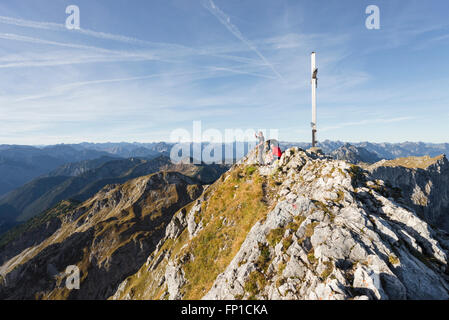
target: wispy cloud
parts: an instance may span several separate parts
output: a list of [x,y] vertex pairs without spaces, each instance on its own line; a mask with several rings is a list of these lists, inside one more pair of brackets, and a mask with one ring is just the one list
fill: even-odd
[[[88,62],[114,61],[135,60],[133,61],[156,60],[170,62],[176,62],[175,60],[158,56],[154,51],[144,50],[126,51],[106,49],[101,47],[92,46],[80,44],[56,41],[55,41],[9,33],[0,33],[0,39],[30,43],[68,48],[73,49],[78,49],[96,53],[97,56],[88,57]],[[55,65],[75,63],[81,63],[82,61],[80,57],[76,58],[76,54],[72,54],[73,58],[66,61],[57,61]],[[24,64],[10,63],[8,64],[0,65],[0,68],[23,66],[33,66],[33,64]],[[37,63],[37,66],[41,66],[42,61]],[[98,53],[104,54],[99,57]],[[48,62],[43,65],[49,65]]]
[[269,62],[267,58],[258,50],[256,46],[252,44],[249,40],[245,38],[238,28],[230,22],[230,17],[223,12],[212,0],[204,0],[203,3],[206,9],[208,9],[227,29],[237,38],[249,47],[252,51],[256,53],[259,57],[275,74],[278,77],[282,80],[285,81],[284,77],[277,71],[273,64]]
[[108,79],[104,79],[88,81],[76,82],[58,86],[55,87],[43,94],[27,96],[17,98],[13,101],[19,102],[42,99],[52,97],[59,96],[64,94],[76,88],[82,87],[102,84],[124,82],[144,80],[153,78],[164,77],[177,77],[202,73],[205,71],[197,71],[195,72],[166,73],[153,74],[144,76],[123,78]]
[[414,119],[414,117],[398,117],[394,118],[385,118],[369,119],[351,122],[348,122],[342,123],[338,125],[332,126],[328,126],[321,129],[319,130],[323,132],[349,127],[359,126],[363,126],[369,124],[382,124],[400,122],[406,121]]
[[48,22],[41,22],[26,20],[9,17],[4,16],[0,16],[0,23],[24,27],[43,29],[53,29],[53,30],[57,29],[62,29],[64,26],[61,24],[54,23]]
[[[199,55],[212,56],[242,63],[255,63],[254,59],[225,54],[227,52],[231,52],[234,50],[228,47],[222,48],[191,48],[187,46],[174,43],[148,41],[122,35],[100,32],[82,28],[68,31],[64,25],[52,22],[35,21],[2,16],[0,16],[0,23],[35,29],[41,29],[82,34],[89,37],[115,41],[127,44],[139,45],[146,48],[151,48],[156,53],[168,54],[178,56]],[[10,40],[23,41],[50,45],[54,45],[66,47],[90,49],[103,52],[110,53],[111,51],[103,48],[51,41],[12,34],[1,34],[0,38]],[[235,48],[236,51],[241,51],[241,48]]]
[[232,73],[249,75],[270,79],[276,79],[276,77],[271,76],[260,73],[250,72],[240,69],[236,69],[221,67],[211,67],[210,69],[212,70],[229,72]]
[[[169,46],[175,48],[180,47],[185,48],[187,47],[174,44],[155,42],[146,41],[135,38],[122,35],[113,34],[102,32],[95,31],[87,29],[80,28],[80,29],[71,30],[69,31],[101,39],[110,40],[131,44],[143,45],[148,46],[148,45],[155,46],[162,46],[166,47]],[[52,22],[35,21],[15,18],[3,16],[0,16],[0,23],[36,29],[42,29],[58,31],[68,31],[64,24],[60,24]]]
[[244,69],[236,69],[220,67],[201,67],[199,70],[187,72],[175,72],[157,73],[148,75],[124,78],[102,79],[87,81],[82,81],[64,84],[65,85],[59,85],[48,90],[44,93],[40,94],[23,96],[14,98],[11,102],[15,102],[18,103],[26,101],[32,101],[65,95],[69,92],[82,87],[90,87],[96,85],[146,80],[160,78],[178,79],[176,86],[179,85],[182,77],[195,76],[193,77],[189,77],[187,81],[191,82],[205,79],[222,77],[229,73],[250,75],[256,77],[275,79],[275,76],[266,75],[262,73],[247,71]]

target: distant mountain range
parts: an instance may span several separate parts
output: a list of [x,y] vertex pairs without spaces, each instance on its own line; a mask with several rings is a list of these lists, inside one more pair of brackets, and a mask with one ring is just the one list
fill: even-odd
[[[164,142],[152,143],[86,143],[76,144],[65,144],[39,147],[12,145],[0,145],[0,196],[21,186],[35,178],[44,175],[61,166],[86,160],[98,159],[103,157],[114,158],[125,158],[138,157],[151,159],[160,155],[169,156],[173,144]],[[449,154],[449,143],[442,143],[438,144],[419,142],[389,143],[380,143],[361,142],[350,144],[376,154],[379,159],[393,159],[398,157],[419,156],[428,155],[432,157],[442,154]],[[317,145],[327,154],[343,146],[346,142],[325,140]],[[297,146],[307,150],[311,143],[298,142],[280,142],[284,150],[290,147]],[[251,149],[245,142],[245,154]],[[203,148],[208,144],[204,143]]]
[[[96,159],[99,164],[113,158],[126,158],[137,157],[150,159],[160,155],[169,156],[173,144],[164,142],[152,143],[86,143],[76,144],[65,144],[39,147],[12,145],[0,145],[0,196],[9,192],[40,176],[47,174],[61,166],[58,170],[74,170],[77,174],[91,168],[83,167],[82,161]],[[390,143],[380,143],[360,142],[350,144],[356,147],[363,148],[372,153],[376,154],[378,158],[387,160],[399,157],[418,156],[428,155],[432,157],[442,154],[449,154],[449,143],[443,143],[439,144],[418,142]],[[328,154],[345,145],[345,142],[325,140],[317,145]],[[298,142],[280,142],[283,150],[295,146],[305,149],[310,148],[310,143]],[[245,142],[245,154],[252,148]],[[61,172],[53,175],[73,175],[66,172]],[[71,168],[73,163],[77,163],[78,168]],[[89,164],[95,166],[95,161]],[[209,144],[205,143],[202,148]]]
[[111,155],[105,152],[93,150],[77,150],[71,147],[65,146],[54,146],[42,148],[38,148],[29,146],[0,146],[0,195],[4,194],[20,186],[34,178],[40,175],[45,174],[54,169],[66,163],[98,158]]
[[160,155],[168,156],[171,145],[164,143],[135,144],[131,143],[104,143],[100,144],[84,143],[79,144],[66,144],[40,147],[11,145],[0,145],[0,196],[5,194],[21,186],[35,178],[47,174],[51,171],[61,166],[86,160],[98,159],[104,157],[109,159],[114,158],[122,158],[139,157],[151,159]]
[[0,234],[18,223],[25,221],[42,212],[52,207],[62,200],[68,200],[83,201],[90,197],[106,185],[111,184],[123,183],[131,179],[146,175],[163,170],[177,171],[195,179],[201,183],[206,184],[214,182],[222,173],[226,171],[227,167],[219,165],[212,165],[208,166],[184,164],[176,165],[172,164],[169,158],[164,156],[160,156],[150,160],[140,158],[118,159],[106,157],[63,165],[45,176],[34,179],[4,196],[0,200]]
[[371,164],[377,162],[381,160],[376,153],[369,151],[366,149],[361,147],[357,147],[350,144],[344,144],[344,145],[333,151],[330,154],[334,159],[339,160],[344,160],[356,164],[361,162],[365,163],[369,163]]
[[[399,157],[420,156],[428,155],[434,157],[443,154],[449,155],[449,143],[434,143],[414,142],[392,143],[378,143],[364,142],[352,143],[351,141],[350,145],[363,148],[370,152],[376,154],[378,158],[389,160],[394,159]],[[347,142],[326,140],[318,143],[318,147],[322,149],[324,153],[329,154],[348,143]],[[281,145],[285,149],[291,147],[297,146],[303,149],[307,149],[311,147],[310,143],[283,142]]]
[[137,157],[145,157],[147,158],[156,156],[161,155],[169,156],[170,151],[173,145],[172,143],[161,142],[155,143],[132,143],[123,142],[119,143],[85,143],[75,144],[69,145],[74,148],[82,150],[84,149],[100,151],[101,152],[106,152],[109,154],[124,158]]
[[99,167],[108,162],[121,159],[107,156],[104,156],[99,158],[91,160],[85,160],[78,162],[73,162],[65,164],[59,167],[45,175],[42,177],[48,177],[65,176],[70,177],[75,176],[79,176],[88,171]]
[[[110,183],[121,183],[127,180],[153,172],[152,164],[146,161],[162,156],[168,157],[173,144],[164,142],[152,143],[93,143],[65,144],[39,147],[12,145],[0,145],[0,230],[6,230],[19,221],[23,221],[47,209],[61,200],[72,198],[82,201],[96,192],[103,186]],[[363,142],[348,144],[344,142],[326,140],[317,144],[324,152],[336,158],[356,163],[361,162],[373,163],[381,159],[394,159],[399,157],[420,156],[428,155],[432,157],[442,154],[449,154],[449,143],[438,144],[419,142],[389,143],[377,143]],[[280,142],[283,150],[295,146],[305,149],[310,148],[310,143],[292,142]],[[245,155],[251,147],[251,143],[244,143]],[[209,143],[203,143],[202,148],[206,147]],[[236,146],[231,145],[235,153]],[[223,157],[228,156],[223,151]]]

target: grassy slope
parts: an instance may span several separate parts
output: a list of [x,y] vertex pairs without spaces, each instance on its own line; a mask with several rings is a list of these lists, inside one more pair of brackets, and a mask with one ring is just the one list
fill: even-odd
[[61,216],[74,209],[80,203],[72,200],[66,200],[59,203],[54,207],[44,212],[22,224],[19,225],[8,231],[0,237],[0,249],[6,245],[11,241],[18,238],[22,234],[33,231],[50,220],[55,217]]
[[[185,203],[194,199],[199,187],[198,185],[192,185],[186,186],[186,192],[182,186],[171,185],[165,185],[165,175],[170,173],[162,173],[164,178],[158,182],[157,174],[151,175],[153,181],[157,182],[153,190],[143,198],[141,198],[134,204],[119,212],[115,210],[102,217],[97,221],[93,221],[89,224],[89,228],[94,225],[94,242],[104,243],[93,248],[89,245],[83,249],[83,257],[77,264],[81,271],[82,276],[81,285],[89,275],[89,271],[92,267],[89,260],[93,250],[100,251],[98,263],[101,264],[107,263],[108,259],[132,242],[139,243],[145,239],[151,239],[155,233],[160,233],[166,227],[167,221],[167,215],[171,216],[170,212],[181,203]],[[71,292],[64,287],[61,287],[40,298],[45,299],[57,300],[70,298]],[[128,182],[120,186],[115,187],[122,190],[126,194],[132,194],[134,191],[134,184],[147,177],[143,177]],[[151,227],[148,226],[140,227],[139,222],[146,219],[152,220]],[[68,228],[66,235],[67,237],[74,231]],[[191,198],[187,200],[184,194],[189,194]],[[115,219],[118,215],[121,219]],[[61,238],[57,241],[63,241]]]
[[[264,187],[274,184],[266,178],[261,176],[251,167],[240,166],[233,169],[205,191],[205,201],[200,212],[196,218],[197,222],[202,221],[204,228],[196,237],[189,239],[187,228],[176,240],[168,239],[152,259],[158,259],[166,250],[170,250],[170,259],[184,259],[183,267],[187,284],[183,287],[184,299],[201,299],[210,288],[218,275],[224,271],[240,248],[252,226],[258,221],[265,218],[271,207],[265,199]],[[139,272],[128,278],[128,283],[121,297],[128,294],[134,299],[160,299],[166,295],[166,288],[159,286],[158,281],[164,272],[167,261],[163,260],[155,270],[147,272],[148,265],[144,265]],[[184,209],[189,210],[191,205]],[[193,259],[185,259],[193,256]]]
[[[108,265],[109,258],[113,260],[123,251],[125,255],[129,248],[138,248],[142,243],[148,248],[149,243],[159,241],[165,228],[173,213],[196,198],[201,194],[202,188],[199,184],[189,184],[185,182],[177,183],[170,182],[177,176],[183,181],[182,174],[174,172],[161,172],[129,181],[122,185],[118,185],[107,191],[100,192],[94,197],[79,205],[87,210],[76,221],[63,224],[61,228],[54,234],[35,247],[34,251],[22,257],[17,263],[8,267],[8,272],[21,265],[29,262],[39,265],[58,254],[69,260],[53,262],[63,265],[75,264],[81,269],[81,284],[88,280],[88,275],[93,272],[98,275],[97,265]],[[79,292],[70,292],[63,286],[57,287],[50,291],[46,288],[34,297],[40,299],[61,299],[74,298],[70,295]],[[97,213],[98,203],[105,203],[106,199],[114,198],[121,194],[123,200],[119,205],[102,209]],[[56,208],[47,213],[32,220],[40,221],[50,216],[62,214],[61,208]],[[143,185],[150,184],[149,190],[139,189]],[[93,254],[96,258],[97,264],[89,261]],[[40,267],[37,273],[46,270]],[[132,273],[137,271],[143,260]],[[89,286],[94,285],[91,278]],[[70,206],[67,202],[67,211]]]

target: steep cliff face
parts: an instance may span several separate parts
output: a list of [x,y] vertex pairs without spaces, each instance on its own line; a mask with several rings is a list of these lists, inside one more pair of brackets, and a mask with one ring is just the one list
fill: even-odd
[[445,156],[439,156],[434,158],[426,157],[416,157],[402,158],[390,161],[382,161],[375,164],[368,168],[370,174],[373,178],[383,180],[389,183],[391,187],[397,190],[396,199],[406,206],[410,207],[420,217],[432,225],[449,232],[449,162]]
[[[108,185],[92,198],[57,218],[61,224],[57,230],[39,243],[35,243],[2,265],[0,271],[2,275],[0,290],[0,299],[104,299],[112,295],[118,284],[127,276],[136,272],[145,261],[163,235],[166,226],[175,212],[198,197],[204,188],[193,179],[176,172],[162,172],[132,180],[122,185]],[[81,272],[81,289],[70,291],[65,287],[66,267],[70,265],[77,265]]]
[[[343,161],[338,161],[293,148],[286,151],[280,161],[271,166],[255,166],[256,153],[252,152],[218,181],[207,189],[195,204],[178,212],[167,227],[165,236],[137,273],[122,282],[112,299],[355,299],[449,299],[449,289],[447,259],[449,252],[449,234],[430,225],[425,218],[408,206],[396,187],[369,171]],[[434,212],[442,217],[449,214],[443,207],[435,204],[435,208],[443,208],[442,212]],[[434,193],[442,191],[436,182]]]

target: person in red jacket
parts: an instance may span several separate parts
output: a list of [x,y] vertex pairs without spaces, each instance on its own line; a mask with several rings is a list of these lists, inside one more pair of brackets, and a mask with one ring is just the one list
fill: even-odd
[[275,160],[279,160],[281,158],[282,154],[282,152],[276,140],[271,140],[270,143],[271,152],[270,157],[270,164],[274,162]]

